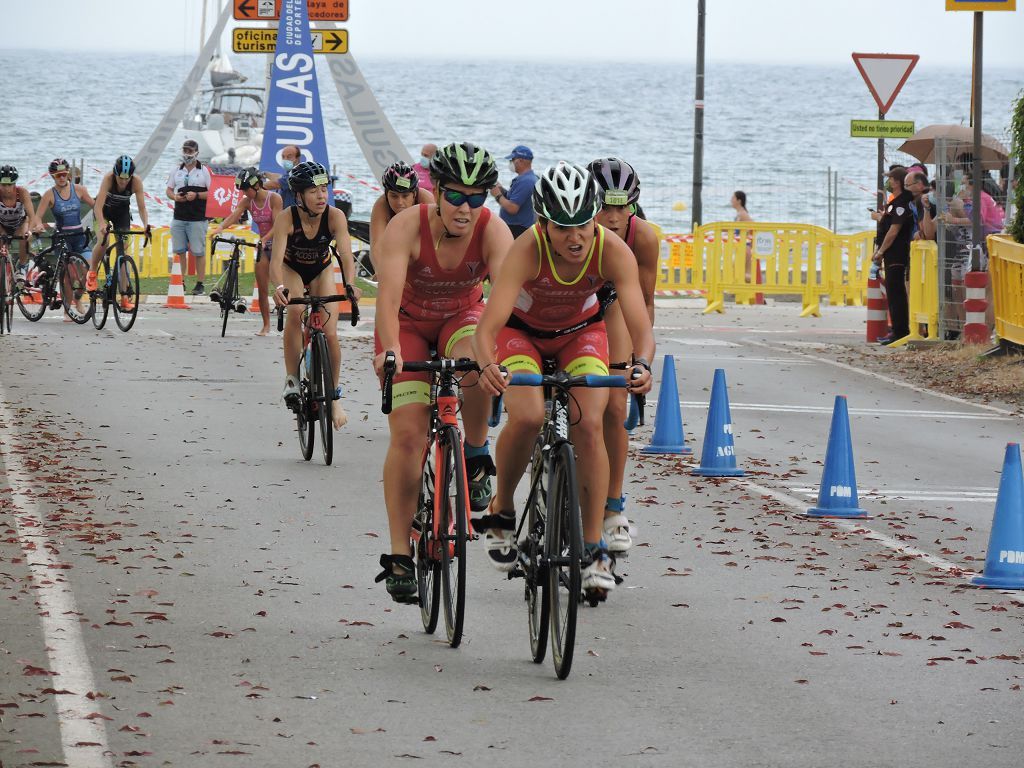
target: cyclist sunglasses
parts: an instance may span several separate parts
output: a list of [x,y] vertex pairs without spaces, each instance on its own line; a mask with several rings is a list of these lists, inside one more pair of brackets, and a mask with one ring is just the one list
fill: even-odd
[[473,209],[483,206],[487,198],[487,192],[471,193],[467,193],[442,187],[441,191],[445,200],[453,206],[458,207],[466,203]]

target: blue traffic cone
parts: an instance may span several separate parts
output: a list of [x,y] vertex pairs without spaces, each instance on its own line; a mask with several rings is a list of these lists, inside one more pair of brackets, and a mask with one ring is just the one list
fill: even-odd
[[715,369],[709,411],[705,433],[700,466],[692,471],[692,474],[707,477],[737,477],[746,475],[743,469],[738,468],[735,455],[733,431],[724,369]]
[[1024,485],[1019,444],[1011,443],[1007,445],[983,575],[973,578],[973,583],[982,587],[1006,589],[1024,589]]
[[662,370],[662,378],[656,412],[654,433],[650,444],[641,449],[641,453],[660,454],[691,454],[692,450],[686,445],[681,415],[678,391],[676,381],[674,359],[672,355],[665,355]]
[[866,518],[869,514],[864,510],[859,508],[846,396],[836,396],[824,467],[817,505],[807,510],[804,514],[811,517],[857,518]]

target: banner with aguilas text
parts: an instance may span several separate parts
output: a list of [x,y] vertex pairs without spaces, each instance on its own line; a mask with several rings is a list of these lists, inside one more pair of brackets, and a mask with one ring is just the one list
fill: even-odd
[[[314,60],[306,0],[281,0],[280,16],[268,103],[265,119],[260,170],[284,174],[281,159],[281,150],[290,145],[299,146],[303,160],[318,162],[330,169]],[[329,204],[333,205],[333,192],[329,183]]]

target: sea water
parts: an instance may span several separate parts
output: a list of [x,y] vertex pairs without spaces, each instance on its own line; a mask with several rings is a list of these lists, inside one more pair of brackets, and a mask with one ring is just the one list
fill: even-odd
[[[390,60],[357,59],[385,112],[415,159],[422,144],[472,139],[496,155],[505,185],[512,180],[503,157],[518,143],[532,147],[537,170],[562,159],[580,163],[607,156],[623,157],[637,168],[642,181],[642,203],[649,216],[671,232],[690,231],[692,186],[694,67],[675,64]],[[827,168],[839,171],[839,231],[856,231],[874,226],[864,208],[873,204],[877,146],[875,140],[849,138],[849,120],[877,117],[877,108],[851,61],[833,65],[708,64],[705,96],[703,218],[707,222],[734,218],[728,199],[737,188],[748,193],[748,207],[755,220],[827,224]],[[8,73],[0,138],[0,162],[18,166],[21,182],[43,192],[47,163],[55,157],[85,158],[86,184],[95,195],[101,176],[121,152],[136,154],[170,104],[194,60],[185,56],[0,51],[0,71]],[[890,119],[913,120],[918,128],[934,123],[960,124],[969,121],[970,64],[920,62],[889,113]],[[338,185],[352,191],[356,217],[366,217],[377,194],[367,165],[351,133],[327,65],[320,60],[318,72],[330,163],[340,176]],[[1011,109],[1024,81],[1023,68],[985,70],[983,128],[1007,143]],[[146,181],[146,191],[162,197],[181,147],[169,145]],[[234,55],[234,66],[251,77],[248,85],[263,83],[265,55]],[[150,200],[151,221],[167,223],[168,209]],[[887,162],[906,161],[896,140],[887,142]]]

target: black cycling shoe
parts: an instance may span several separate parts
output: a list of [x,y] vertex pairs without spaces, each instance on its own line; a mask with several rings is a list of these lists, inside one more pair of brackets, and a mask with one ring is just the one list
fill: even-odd
[[375,578],[375,583],[385,581],[387,591],[395,602],[406,604],[418,604],[418,590],[414,560],[409,555],[398,555],[382,554],[379,562],[383,569],[381,573]]
[[490,477],[496,474],[494,463],[490,455],[486,454],[465,459],[470,495],[471,511],[476,512],[481,512],[487,509],[491,499],[492,491]]

